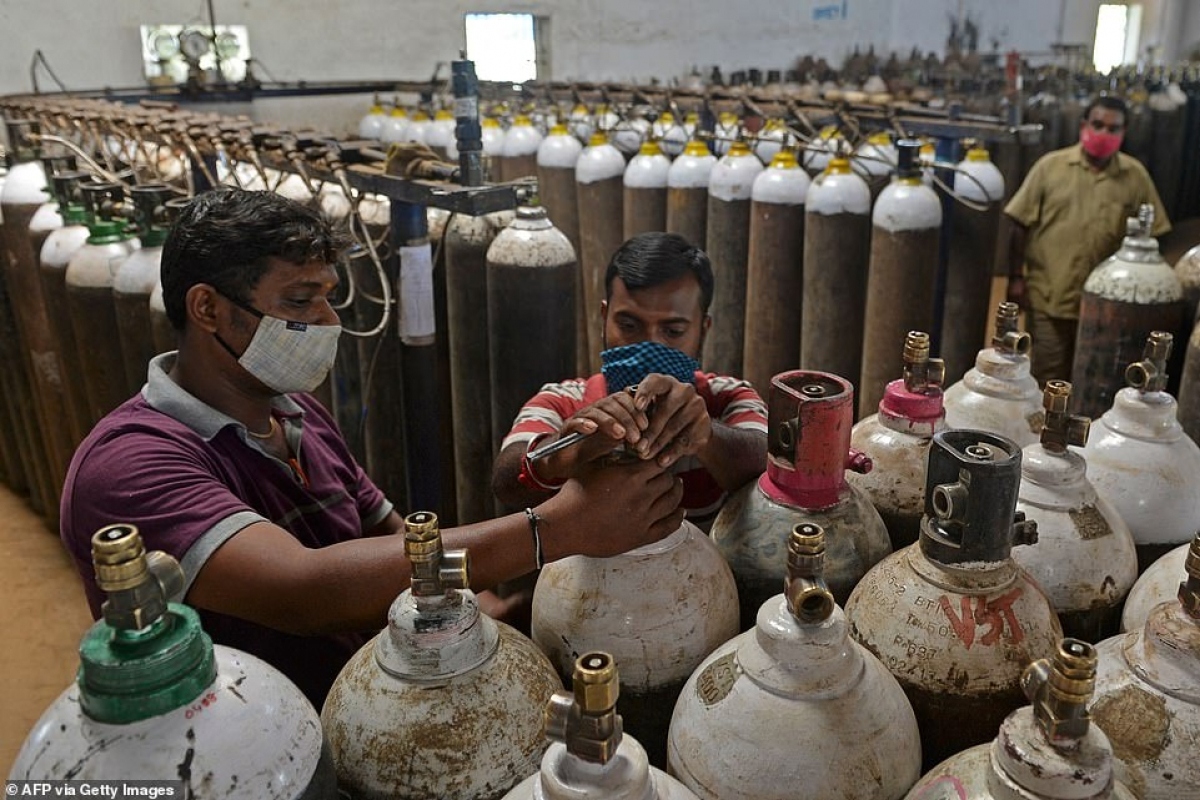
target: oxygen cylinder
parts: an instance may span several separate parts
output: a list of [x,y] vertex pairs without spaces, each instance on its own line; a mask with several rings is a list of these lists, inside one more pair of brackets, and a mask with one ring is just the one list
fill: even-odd
[[840,157],[831,160],[825,171],[813,180],[806,199],[800,365],[804,369],[858,377],[861,372],[871,228],[870,218],[871,198],[866,182],[851,171],[849,161]]
[[741,124],[737,115],[728,111],[719,113],[713,136],[713,151],[718,159],[728,153],[733,143],[739,139]]
[[1178,419],[1184,430],[1194,441],[1200,439],[1200,325],[1195,324],[1200,317],[1196,307],[1200,301],[1200,245],[1189,250],[1176,264],[1175,271],[1183,289],[1185,308],[1183,329],[1188,335],[1178,394]]
[[587,211],[579,217],[580,263],[583,283],[584,317],[587,323],[589,365],[588,374],[599,372],[603,335],[599,309],[605,297],[604,277],[610,258],[623,242],[623,178],[625,162],[619,151],[608,142],[604,133],[599,132],[592,135],[589,145],[582,151],[576,164],[576,186],[577,208]]
[[1183,300],[1181,284],[1174,271],[1161,257],[1156,240],[1151,235],[1154,222],[1154,206],[1142,203],[1137,218],[1127,219],[1127,233],[1120,249],[1090,273],[1083,287],[1071,382],[1080,389],[1075,401],[1078,413],[1093,417],[1099,416],[1109,408],[1121,387],[1123,366],[1137,359],[1139,345],[1154,331],[1176,332],[1182,329]]
[[514,218],[510,211],[477,217],[457,214],[448,222],[444,243],[446,262],[447,307],[453,427],[456,433],[453,441],[457,494],[457,516],[459,524],[469,524],[492,517],[491,471],[494,445],[491,414],[492,402],[489,364],[488,279],[487,253],[495,237]]
[[13,388],[20,420],[15,434],[21,437],[21,455],[34,510],[54,517],[57,511],[57,498],[66,466],[58,462],[65,438],[61,423],[65,404],[62,398],[62,373],[40,290],[36,257],[49,232],[62,226],[62,218],[48,201],[45,171],[28,137],[38,132],[38,123],[26,120],[9,120],[8,135],[13,159],[0,198],[4,246],[0,253],[0,269],[9,299],[11,338],[4,336],[5,373],[12,371],[6,391]]
[[961,381],[951,386],[945,393],[946,423],[951,428],[968,428],[988,431],[1012,440],[1022,447],[1038,442],[1045,418],[1037,382],[1030,373],[1029,353],[1031,342],[1029,335],[1017,330],[1020,311],[1016,303],[1002,302],[997,308],[992,346],[978,352],[974,368],[966,373]]
[[877,412],[854,424],[849,445],[869,458],[876,467],[866,474],[851,473],[846,477],[849,483],[863,492],[879,513],[887,528],[892,548],[898,550],[917,541],[924,510],[925,478],[929,447],[934,434],[946,428],[942,392],[944,365],[941,360],[929,357],[930,345],[928,333],[914,331],[907,334],[903,350],[903,378],[888,383]]
[[1020,682],[1026,698],[1033,704],[1013,711],[1004,721],[992,743],[979,745],[953,756],[925,775],[906,796],[906,800],[1047,800],[1132,800],[1136,796],[1119,776],[1121,768],[1114,757],[1114,745],[1085,709],[1095,690],[1097,651],[1085,642],[1067,638],[1061,642],[1052,658],[1037,661],[1027,668]]
[[502,182],[508,179],[504,171],[503,151],[504,143],[504,131],[496,119],[488,117],[481,121],[481,139],[483,147],[482,152],[488,178],[491,182]]
[[1200,244],[1186,252],[1176,263],[1174,269],[1181,286],[1185,305],[1184,317],[1185,327],[1191,328],[1197,317],[1197,310],[1200,305]]
[[786,126],[782,121],[770,118],[759,132],[753,147],[754,154],[758,157],[761,162],[769,166],[774,158],[783,148],[788,135]]
[[672,162],[663,153],[658,142],[651,140],[642,145],[638,154],[631,159],[624,172],[623,217],[623,235],[626,240],[640,233],[666,231],[667,177]]
[[547,705],[544,714],[546,736],[552,742],[542,761],[540,771],[513,788],[502,800],[578,800],[587,796],[609,800],[697,800],[694,795],[666,773],[649,765],[645,751],[636,739],[624,734],[621,715],[616,712],[620,689],[616,663],[610,654],[596,651],[583,654],[576,660],[573,676],[573,693],[556,692]]
[[477,800],[499,797],[538,766],[543,750],[541,714],[545,697],[562,687],[552,667],[531,642],[511,628],[481,613],[474,593],[468,589],[468,555],[466,550],[444,550],[435,514],[418,511],[405,519],[405,551],[412,565],[411,587],[399,596],[388,611],[388,627],[365,645],[343,668],[326,699],[320,718],[333,754],[341,789],[362,800],[405,798],[455,798]]
[[800,353],[805,208],[810,179],[800,167],[791,149],[777,152],[768,168],[759,173],[752,184],[747,265],[746,300],[742,375],[756,387],[769,387],[771,376],[797,367]]
[[803,160],[803,165],[811,174],[816,175],[822,173],[833,158],[845,150],[845,141],[841,134],[835,126],[827,126],[819,132],[819,136],[808,143]]
[[667,111],[662,113],[652,126],[651,130],[653,138],[658,139],[662,151],[670,160],[680,155],[683,151],[689,138],[689,134],[683,125],[678,122],[672,112]]
[[409,122],[407,114],[404,109],[396,104],[391,110],[382,126],[378,137],[385,143],[391,143],[407,141]]
[[897,142],[898,166],[895,179],[880,195],[873,208],[870,263],[868,279],[862,371],[859,386],[860,406],[865,409],[877,408],[886,384],[895,370],[894,344],[910,330],[933,331],[934,319],[934,296],[942,215],[941,204],[935,192],[921,183],[916,157],[918,145],[912,139]]
[[92,541],[97,584],[107,595],[101,618],[84,635],[76,684],[65,690],[34,726],[9,774],[9,780],[139,780],[184,781],[186,794],[199,800],[330,799],[339,797],[332,760],[323,745],[319,716],[300,690],[278,671],[254,656],[212,642],[192,608],[168,601],[183,591],[185,576],[177,561],[162,552],[146,553],[136,527],[113,524],[98,531]]
[[1142,628],[1107,640],[1097,646],[1099,660],[1095,692],[1090,708],[1093,719],[1111,738],[1115,756],[1125,764],[1131,789],[1143,800],[1195,800],[1200,797],[1200,765],[1196,758],[1196,744],[1200,739],[1200,536],[1192,541],[1183,572],[1184,581],[1177,588],[1177,599],[1157,605]]
[[921,760],[919,736],[913,711],[895,678],[871,653],[849,638],[846,618],[824,581],[825,537],[819,525],[801,522],[792,528],[786,551],[787,569],[783,595],[776,595],[759,608],[756,626],[718,648],[692,673],[674,709],[668,743],[669,771],[703,800],[782,800],[796,797],[800,786],[804,796],[853,800],[898,800],[920,774]]
[[1200,519],[1200,449],[1183,431],[1176,418],[1176,402],[1166,390],[1166,366],[1172,343],[1172,335],[1156,330],[1147,341],[1143,360],[1130,365],[1126,372],[1127,387],[1118,392],[1111,409],[1105,412],[1083,452],[1089,463],[1089,475],[1099,494],[1111,502],[1130,528],[1137,548],[1140,572],[1169,550],[1192,539]]
[[711,260],[715,284],[710,311],[712,323],[704,342],[703,359],[706,369],[719,374],[742,375],[743,342],[747,296],[746,290],[751,196],[754,182],[764,166],[741,140],[730,146],[730,151],[714,165],[710,175],[705,249]]
[[898,159],[898,152],[888,132],[877,132],[869,135],[867,139],[856,148],[853,155],[853,165],[856,173],[862,176],[866,181],[870,190],[872,203],[877,199],[880,193],[889,185],[891,176],[897,167]]
[[76,379],[82,381],[88,404],[89,428],[129,397],[129,385],[119,339],[113,295],[115,275],[120,266],[135,250],[138,243],[127,234],[125,221],[119,215],[125,194],[118,184],[89,184],[82,187],[90,234],[87,242],[69,262],[65,275],[67,301],[82,372]]
[[67,302],[65,272],[70,259],[85,245],[90,233],[85,223],[86,215],[82,202],[81,185],[89,176],[82,172],[64,172],[53,176],[52,184],[65,225],[49,233],[42,246],[39,261],[39,277],[48,320],[58,338],[63,369],[63,385],[67,411],[66,421],[69,449],[66,455],[68,464],[73,450],[91,428],[88,420],[86,396],[79,378],[83,373],[76,346]]
[[159,352],[154,347],[150,316],[149,298],[159,280],[163,244],[169,229],[165,205],[174,195],[167,186],[160,184],[144,184],[131,188],[134,217],[141,245],[117,269],[112,283],[117,327],[124,364],[128,396],[138,392],[145,382],[148,361]]
[[[566,237],[551,224],[544,208],[518,207],[516,219],[497,235],[486,252],[487,340],[491,386],[491,441],[498,443],[508,432],[521,407],[541,386],[571,373],[576,358],[574,300],[578,268],[575,252]],[[539,309],[537,324],[532,326],[526,311],[531,308]]]
[[1179,576],[1184,572],[1186,560],[1192,544],[1183,544],[1154,561],[1138,578],[1126,598],[1122,613],[1120,631],[1124,633],[1139,631],[1143,628],[1153,609],[1161,604],[1175,599],[1179,585]]
[[166,315],[162,286],[160,281],[153,289],[148,302],[151,325],[152,336],[156,352],[168,352],[177,348],[176,333]]
[[450,148],[455,144],[455,130],[456,124],[454,115],[449,109],[439,109],[435,114],[426,131],[425,142],[440,158],[450,158]]
[[388,118],[377,96],[366,114],[361,119],[358,126],[358,135],[360,139],[380,140],[382,136],[384,128]]
[[946,363],[947,383],[957,382],[973,364],[980,344],[984,340],[993,271],[993,262],[1002,203],[1005,193],[1004,179],[999,170],[989,159],[987,149],[972,146],[958,165],[954,180],[955,193],[964,200],[983,206],[982,210],[955,203],[951,212],[949,240],[939,354]]
[[837,601],[843,602],[868,569],[891,552],[886,527],[866,496],[845,480],[845,470],[865,472],[872,468],[869,458],[849,448],[853,411],[853,387],[841,377],[819,372],[791,371],[773,377],[768,398],[768,467],[760,479],[731,495],[715,521],[710,535],[734,571],[741,603],[741,631],[753,627],[759,607],[773,595],[786,574],[778,556],[784,548],[794,524],[812,522],[824,528],[828,553],[824,575]]
[[584,104],[576,104],[568,116],[568,126],[570,131],[582,144],[590,142],[595,129],[594,120]]
[[1094,643],[1116,632],[1120,606],[1137,577],[1137,559],[1132,534],[1113,506],[1099,495],[1087,477],[1087,461],[1067,446],[1082,447],[1087,441],[1090,423],[1086,417],[1068,415],[1071,387],[1067,382],[1049,380],[1044,391],[1045,422],[1039,443],[1023,448],[1022,477],[1017,508],[1038,523],[1039,542],[1037,549],[1017,549],[1012,558],[1038,582],[1053,604],[1066,635]]
[[502,146],[502,173],[506,181],[537,175],[537,153],[543,137],[533,125],[529,117],[518,114],[512,125],[505,134]]
[[615,122],[615,116],[612,123],[615,126],[608,130],[611,143],[619,150],[624,158],[631,158],[638,154],[643,143],[652,138],[651,131],[653,126],[646,119],[639,117]]
[[[582,258],[582,248],[580,238],[580,222],[576,192],[575,167],[583,147],[570,133],[565,125],[557,124],[551,128],[549,134],[539,145],[537,156],[538,195],[552,222],[567,237],[576,253]],[[596,312],[585,304],[584,283],[581,276],[577,281],[576,300],[576,348],[575,375],[589,375],[588,314]]]
[[737,590],[728,565],[702,531],[686,521],[675,532],[660,541],[611,558],[568,557],[544,566],[534,592],[532,612],[532,637],[566,679],[578,653],[597,648],[602,641],[624,672],[624,691],[617,705],[626,729],[642,743],[653,765],[665,765],[667,736],[672,709],[687,678],[712,651],[738,633]]
[[417,110],[411,117],[408,122],[405,132],[405,140],[418,143],[426,143],[432,122],[428,114],[422,110]]
[[949,430],[935,434],[929,452],[923,520],[918,543],[890,556],[872,569],[855,589],[846,607],[853,637],[882,660],[904,688],[917,716],[926,769],[964,748],[989,741],[1008,713],[1021,705],[1020,675],[1031,661],[1052,654],[1062,634],[1060,624],[1044,592],[1011,558],[1012,546],[1036,542],[1036,524],[1015,512],[1020,476],[1021,451],[1014,442],[983,431]]
[[682,154],[671,163],[667,178],[666,231],[680,235],[697,246],[707,246],[707,207],[708,187],[711,171],[717,160],[702,141],[692,138],[687,144]]

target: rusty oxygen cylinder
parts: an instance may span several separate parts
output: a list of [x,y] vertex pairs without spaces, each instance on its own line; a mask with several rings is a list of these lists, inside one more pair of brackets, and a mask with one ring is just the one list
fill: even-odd
[[1165,390],[1172,334],[1157,330],[1147,339],[1143,360],[1131,364],[1126,371],[1128,386],[1117,393],[1112,408],[1104,413],[1083,450],[1089,465],[1089,475],[1099,494],[1110,501],[1130,528],[1137,548],[1140,572],[1168,551],[1192,538],[1200,518],[1200,448],[1178,425],[1176,401]]
[[966,747],[989,741],[1007,715],[1022,704],[1020,676],[1030,661],[1052,654],[1063,633],[1053,609],[1038,585],[1010,558],[1013,545],[1036,542],[1036,525],[1015,511],[1020,477],[1021,450],[1011,441],[983,431],[950,430],[935,434],[929,453],[923,522],[918,543],[890,556],[871,570],[854,591],[845,609],[851,623],[851,635],[883,661],[897,678],[912,703],[919,724],[926,770]]
[[[488,370],[490,375],[492,442],[499,443],[510,429],[523,404],[545,384],[570,374],[575,360],[575,299],[577,272],[576,254],[567,238],[553,226],[542,207],[521,206],[510,226],[498,233],[486,252],[486,273]],[[531,325],[525,310],[538,308],[538,325]]]
[[1062,381],[1048,381],[1044,393],[1046,420],[1039,444],[1028,445],[1023,449],[1022,476],[1017,508],[1038,523],[1038,547],[1016,549],[1012,558],[1038,582],[1053,604],[1066,635],[1094,643],[1116,632],[1120,605],[1137,577],[1137,559],[1132,533],[1110,502],[1101,497],[1088,479],[1086,460],[1068,447],[1082,447],[1087,441],[1091,421],[1085,417],[1068,415],[1072,385]]
[[[582,254],[579,209],[576,193],[576,164],[583,149],[581,143],[570,133],[565,124],[560,123],[553,126],[539,146],[537,157],[538,196],[552,223],[568,238],[577,254]],[[590,374],[590,359],[588,335],[588,313],[595,314],[598,310],[587,307],[584,296],[584,284],[581,276],[577,282],[576,299],[576,359],[575,374],[581,376]]]
[[1158,605],[1141,628],[1105,641],[1098,645],[1099,666],[1096,678],[1096,690],[1090,708],[1092,716],[1111,738],[1114,754],[1126,764],[1129,784],[1143,800],[1194,800],[1200,797],[1200,763],[1196,758],[1196,744],[1200,739],[1200,534],[1191,543],[1182,573],[1183,582],[1177,585],[1177,598]]
[[707,205],[708,187],[712,169],[717,160],[703,141],[693,138],[687,144],[682,154],[673,161],[668,172],[666,222],[666,232],[677,233],[699,248],[707,247]]
[[805,201],[810,182],[808,175],[799,165],[792,149],[777,151],[768,168],[757,174],[752,187],[750,218],[743,361],[743,377],[756,387],[767,387],[773,375],[798,367],[800,353],[805,207]]
[[894,346],[910,330],[931,331],[934,324],[934,296],[942,213],[941,204],[935,192],[922,183],[917,159],[918,143],[912,140],[897,141],[898,165],[894,181],[881,193],[873,208],[870,263],[867,287],[861,379],[858,386],[860,409],[877,408],[886,385],[897,368]]
[[133,214],[141,247],[133,252],[117,269],[113,283],[113,296],[117,326],[125,367],[128,394],[132,395],[140,390],[146,379],[147,365],[155,353],[150,319],[149,298],[159,280],[163,243],[169,230],[165,205],[174,195],[167,186],[160,184],[143,184],[132,188]]
[[448,222],[444,242],[446,263],[447,307],[453,425],[456,435],[453,442],[457,493],[457,522],[468,525],[492,517],[491,469],[494,445],[491,415],[492,401],[489,334],[487,253],[495,238],[514,218],[513,212],[504,211],[476,217],[456,213]]
[[1148,619],[1151,611],[1160,604],[1174,600],[1178,589],[1179,575],[1184,572],[1186,560],[1192,543],[1186,543],[1170,551],[1155,561],[1140,575],[1127,596],[1123,607],[1120,632],[1127,633],[1141,630]]
[[1086,708],[1096,687],[1097,650],[1085,642],[1065,637],[1051,658],[1040,659],[1025,670],[1020,684],[1031,705],[1017,709],[1004,720],[994,741],[975,746],[950,758],[925,775],[906,796],[906,800],[1010,800],[1017,797],[1032,800],[1133,800],[1137,797],[1125,783],[1111,742]]
[[65,276],[68,306],[82,372],[78,378],[83,384],[87,399],[89,427],[129,398],[129,381],[125,373],[125,362],[120,346],[113,295],[116,271],[139,245],[127,232],[127,223],[123,217],[124,193],[120,184],[94,184],[82,186],[90,233],[88,241],[70,261]]
[[671,711],[687,678],[711,651],[738,634],[737,591],[731,570],[701,530],[686,521],[676,531],[660,541],[610,558],[569,557],[546,565],[539,576],[533,598],[532,637],[565,677],[569,676],[577,654],[604,646],[622,666],[624,685],[618,708],[627,730],[639,740],[653,765],[664,766]]
[[1176,264],[1175,271],[1182,285],[1186,305],[1183,330],[1187,341],[1178,393],[1178,418],[1185,432],[1194,440],[1200,439],[1200,323],[1200,313],[1196,310],[1200,300],[1200,244],[1184,254]]
[[[813,180],[806,197],[802,306],[802,324],[800,362],[801,368],[840,375],[859,376],[861,371],[871,231],[870,213],[871,197],[867,183],[852,171],[848,159],[837,157],[830,161],[824,172]],[[860,409],[869,413],[873,410],[860,405]]]
[[710,535],[734,571],[741,605],[741,630],[752,628],[760,606],[775,594],[786,573],[778,557],[794,525],[811,521],[825,530],[827,553],[825,578],[838,601],[842,603],[866,572],[891,551],[886,528],[864,492],[847,484],[845,471],[870,471],[871,460],[850,448],[854,388],[842,377],[817,372],[793,371],[774,376],[768,398],[768,467],[760,478],[732,495],[716,518]]
[[593,133],[589,144],[581,153],[576,164],[576,187],[578,208],[587,211],[579,216],[580,272],[583,283],[584,310],[582,314],[587,326],[589,366],[587,374],[599,372],[603,337],[600,307],[605,297],[604,278],[610,258],[623,242],[623,177],[626,165],[623,157],[602,132]]
[[888,383],[877,412],[855,424],[851,434],[851,447],[871,459],[875,468],[866,474],[849,473],[846,480],[865,494],[879,513],[887,528],[893,549],[898,550],[917,541],[924,508],[926,466],[932,435],[946,428],[942,397],[944,366],[941,360],[929,357],[929,335],[923,332],[912,331],[907,334],[903,350],[903,378]]
[[90,179],[86,172],[60,172],[51,179],[54,194],[58,201],[64,225],[49,234],[42,246],[39,261],[39,275],[44,303],[49,322],[58,337],[64,382],[64,396],[68,412],[66,422],[71,450],[75,448],[90,429],[87,419],[87,403],[82,383],[79,379],[82,373],[67,304],[65,272],[71,258],[85,245],[90,233],[84,222],[86,218],[81,191],[82,184]]
[[974,368],[945,392],[946,421],[950,428],[985,430],[1012,440],[1022,447],[1038,442],[1045,416],[1037,382],[1030,372],[1030,335],[1018,331],[1019,308],[1015,303],[1001,302],[997,308],[992,347],[978,351]]
[[469,583],[469,558],[466,550],[444,550],[436,515],[418,511],[405,518],[404,546],[412,568],[411,585],[390,605],[387,628],[360,649],[339,673],[321,711],[321,722],[336,763],[339,788],[365,800],[389,798],[460,798],[464,800],[487,800],[498,797],[537,768],[543,752],[542,711],[546,697],[562,687],[552,667],[533,643],[506,625],[481,613]]
[[715,285],[710,309],[712,323],[705,340],[702,362],[707,370],[724,375],[741,375],[746,303],[746,291],[751,197],[754,180],[763,169],[762,164],[742,140],[732,144],[728,153],[715,164],[710,175],[705,249],[711,259]]
[[651,139],[641,145],[639,153],[630,160],[624,171],[623,235],[626,240],[640,233],[666,231],[667,178],[671,163],[669,158],[663,153],[658,142]]
[[671,773],[704,800],[783,800],[797,797],[797,787],[803,786],[803,796],[853,798],[857,800],[898,800],[919,775],[922,760],[915,716],[899,684],[878,659],[849,637],[847,619],[824,582],[825,536],[819,524],[799,523],[792,529],[786,551],[787,571],[782,595],[776,594],[759,609],[756,626],[715,650],[691,676],[675,707],[668,744],[668,764]]
[[506,181],[537,175],[537,153],[543,137],[534,126],[528,116],[519,115],[514,118],[512,126],[505,132],[500,160],[503,164],[502,171]]
[[614,658],[605,652],[585,652],[576,659],[572,678],[573,692],[555,692],[547,705],[544,714],[546,736],[552,742],[543,758],[540,770],[505,795],[503,800],[578,800],[587,796],[609,800],[697,800],[695,796],[672,777],[650,765],[645,751],[638,741],[624,732],[622,716],[616,710],[621,689]]
[[1076,389],[1074,411],[1095,418],[1107,411],[1122,386],[1124,366],[1135,360],[1146,337],[1154,331],[1176,332],[1182,329],[1183,300],[1182,287],[1174,271],[1162,258],[1156,241],[1151,235],[1154,223],[1154,206],[1142,203],[1137,217],[1127,219],[1127,233],[1119,250],[1092,271],[1083,286],[1071,380]]
[[990,161],[987,150],[972,143],[954,175],[954,190],[958,196],[983,208],[971,208],[960,202],[954,204],[950,214],[949,246],[946,269],[944,300],[940,325],[939,355],[945,361],[947,385],[957,382],[974,363],[980,344],[985,338],[995,251],[1002,203],[1005,192],[1004,179],[998,168]]

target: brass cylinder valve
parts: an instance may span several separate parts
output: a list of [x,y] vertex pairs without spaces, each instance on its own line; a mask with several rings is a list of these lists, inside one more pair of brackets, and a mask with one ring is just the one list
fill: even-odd
[[1165,390],[1167,379],[1167,362],[1173,346],[1173,334],[1162,331],[1154,331],[1150,335],[1145,346],[1142,360],[1128,365],[1125,374],[1126,380],[1130,386],[1144,392],[1156,392]]
[[1072,387],[1069,382],[1058,380],[1047,381],[1043,397],[1043,406],[1046,412],[1044,426],[1041,436],[1041,444],[1048,452],[1063,453],[1068,446],[1085,446],[1089,434],[1091,421],[1088,417],[1079,415],[1069,415],[1068,410]]
[[142,538],[135,525],[115,524],[100,529],[92,536],[92,553],[97,587],[108,596],[102,607],[102,615],[110,626],[119,630],[136,631],[147,628],[166,613],[169,602],[182,594],[185,578],[179,563],[171,556],[160,551],[146,552]]
[[995,317],[995,331],[992,341],[993,348],[1000,352],[1011,355],[1027,355],[1031,348],[1031,339],[1029,334],[1018,330],[1019,307],[1016,303],[1008,302],[1002,302],[998,305]]
[[1053,659],[1042,659],[1034,662],[1027,667],[1021,679],[1022,689],[1032,704],[1036,719],[1052,745],[1060,749],[1071,749],[1087,734],[1091,719],[1087,706],[1095,689],[1097,655],[1094,646],[1076,639],[1064,638],[1060,643]]
[[615,661],[609,653],[591,652],[582,655],[577,659],[573,675],[573,693],[558,692],[553,695],[544,712],[544,724],[547,737],[553,741],[564,744],[570,753],[588,762],[606,764],[614,757],[622,739],[622,719],[616,712],[616,705],[619,695],[619,678]]
[[835,609],[835,600],[824,579],[825,556],[826,550],[824,530],[818,525],[811,523],[801,523],[794,526],[788,544],[788,568],[785,583],[785,595],[789,610],[798,621],[808,624],[819,623],[829,618]]
[[930,358],[930,337],[926,332],[910,331],[906,336],[903,353],[903,378],[906,391],[918,394],[926,394],[932,389],[939,389],[943,385],[945,376],[945,364],[941,358]]
[[431,512],[420,511],[408,515],[405,519],[405,552],[412,566],[411,590],[419,609],[440,607],[460,600],[459,591],[469,588],[469,555],[467,550],[443,550],[437,515]]
[[1179,586],[1178,597],[1185,612],[1194,619],[1200,621],[1200,533],[1197,533],[1191,544],[1185,560],[1186,579]]

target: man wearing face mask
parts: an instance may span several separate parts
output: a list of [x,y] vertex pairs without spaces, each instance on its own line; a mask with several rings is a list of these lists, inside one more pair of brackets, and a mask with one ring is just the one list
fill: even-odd
[[[410,580],[399,514],[355,462],[329,414],[308,393],[323,381],[334,361],[340,328],[329,298],[338,281],[334,266],[340,243],[318,213],[271,193],[221,188],[196,198],[184,211],[163,245],[162,284],[167,313],[178,334],[179,350],[153,359],[144,390],[103,419],[76,451],[63,492],[61,534],[83,579],[93,615],[102,601],[91,565],[90,538],[99,527],[118,522],[137,525],[149,550],[163,550],[179,559],[186,576],[184,601],[196,608],[214,641],[256,654],[289,676],[319,709],[338,671],[374,631],[386,624],[387,609]],[[680,483],[653,463],[635,469],[582,471],[556,495],[520,514],[442,532],[447,547],[470,549],[474,587],[484,589],[567,555],[609,556],[656,540],[676,529],[682,519]]]
[[1029,328],[1032,339],[1031,368],[1039,381],[1070,379],[1082,288],[1091,271],[1119,248],[1126,229],[1126,218],[1135,216],[1141,203],[1152,203],[1155,208],[1154,236],[1160,236],[1171,230],[1168,217],[1152,181],[1141,162],[1120,151],[1127,115],[1125,103],[1117,97],[1100,96],[1087,105],[1080,126],[1080,144],[1049,153],[1037,161],[1004,211],[1014,223],[1010,252],[1008,298],[1029,311]]
[[[760,395],[744,380],[701,372],[698,360],[711,319],[707,313],[713,291],[713,276],[708,255],[676,234],[643,233],[625,242],[613,256],[606,272],[606,298],[600,309],[605,331],[601,374],[546,386],[522,408],[494,464],[493,488],[500,501],[517,507],[547,498],[572,477],[622,444],[643,460],[671,469],[682,477],[688,519],[707,528],[727,495],[762,473],[766,462],[766,410]],[[533,462],[528,454],[575,433],[588,434],[580,443]]]

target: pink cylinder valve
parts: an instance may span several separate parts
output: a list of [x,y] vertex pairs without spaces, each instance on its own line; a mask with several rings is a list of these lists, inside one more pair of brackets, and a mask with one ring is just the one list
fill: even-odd
[[769,498],[784,505],[808,509],[826,508],[835,505],[848,490],[845,475],[847,468],[862,473],[869,472],[873,465],[868,457],[850,448],[850,439],[853,422],[854,390],[850,383],[839,376],[815,371],[792,371],[776,375],[772,380],[768,403],[768,467],[758,485]]
[[[928,435],[932,436],[938,423],[944,417],[943,396],[940,386],[923,388],[919,391],[911,391],[902,379],[891,381],[885,388],[884,396],[879,405],[878,410],[881,417],[905,421],[915,426],[928,425]],[[913,430],[915,434],[925,431]]]

